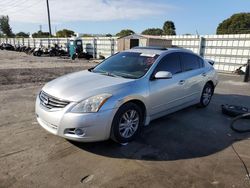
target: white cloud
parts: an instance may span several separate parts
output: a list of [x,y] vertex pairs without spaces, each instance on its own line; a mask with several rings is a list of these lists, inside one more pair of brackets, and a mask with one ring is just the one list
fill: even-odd
[[[160,15],[164,15],[174,7],[172,7],[165,4],[158,4],[151,1],[145,0],[49,0],[50,2],[51,18],[54,23],[58,23],[74,21],[102,21],[125,20],[133,20],[146,18],[151,17],[156,17]],[[12,2],[12,7],[10,3],[8,4],[0,3],[0,12],[3,14],[8,14],[13,22],[40,23],[47,23],[47,12],[45,0],[6,0],[4,2],[6,3],[7,1]]]

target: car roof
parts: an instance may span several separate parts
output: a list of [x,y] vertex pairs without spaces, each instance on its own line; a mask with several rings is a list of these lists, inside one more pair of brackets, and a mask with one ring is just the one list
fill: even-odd
[[176,51],[194,53],[190,50],[181,48],[171,48],[155,47],[137,47],[124,51],[127,52],[135,52],[140,53],[151,54],[155,54],[160,55],[167,52],[168,51]]

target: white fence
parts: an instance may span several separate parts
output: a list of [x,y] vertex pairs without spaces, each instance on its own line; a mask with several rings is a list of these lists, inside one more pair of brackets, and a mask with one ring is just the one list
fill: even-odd
[[196,53],[201,55],[208,59],[215,60],[215,68],[220,71],[230,72],[234,71],[241,66],[247,63],[248,59],[250,59],[250,34],[238,34],[236,35],[212,35],[196,36],[198,35],[185,36],[181,35],[177,36],[166,36],[166,38],[172,40],[172,45],[189,49]]
[[[86,38],[82,38],[83,42],[83,49],[94,56],[94,58],[99,58],[100,55],[107,57],[112,55],[117,52],[117,37],[99,37],[97,38],[90,37]],[[54,45],[52,44],[57,44],[60,46],[64,46],[65,48],[69,40],[70,39],[65,38],[0,38],[0,44],[3,43],[9,43],[13,45],[23,45],[31,47],[36,47],[43,46],[48,47]]]
[[[202,36],[194,35],[190,35],[164,36],[164,38],[172,40],[172,45],[189,49],[196,53],[201,55],[207,58],[215,61],[215,68],[220,71],[232,72],[241,66],[247,63],[248,59],[250,59],[250,34],[241,34],[237,35],[206,35]],[[101,55],[107,57],[117,52],[117,37],[99,37],[97,38],[82,38],[83,42],[83,46],[84,50],[92,54],[96,59]],[[38,38],[34,39],[30,38],[0,38],[0,43],[5,42],[13,44],[30,46],[31,47],[37,47],[41,45],[48,46],[54,44],[62,45],[66,45],[69,39],[63,38],[40,39]]]

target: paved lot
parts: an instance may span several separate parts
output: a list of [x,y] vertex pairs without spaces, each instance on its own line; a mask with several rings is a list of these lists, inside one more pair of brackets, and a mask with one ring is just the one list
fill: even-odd
[[[142,134],[133,142],[125,146],[120,146],[110,141],[95,143],[74,143],[52,135],[39,127],[35,119],[34,108],[35,97],[41,88],[44,82],[59,75],[92,66],[86,62],[82,64],[80,63],[73,70],[71,65],[62,72],[51,71],[50,77],[45,79],[47,69],[40,69],[39,80],[23,79],[23,75],[15,72],[9,83],[0,84],[0,187],[132,187],[233,187],[249,187],[250,183],[245,168],[233,149],[238,153],[246,165],[250,170],[250,134],[241,134],[233,132],[229,127],[230,118],[221,114],[220,105],[225,103],[240,104],[250,107],[250,84],[242,83],[240,77],[227,75],[220,75],[220,81],[211,104],[207,109],[192,107],[154,121],[142,130]],[[37,74],[38,69],[35,67],[29,70],[33,76]],[[6,62],[3,56],[4,52],[0,52],[0,64]],[[59,66],[60,62],[53,62],[57,68],[66,66]],[[15,54],[11,53],[10,57],[14,58]],[[245,120],[242,124],[250,123]],[[34,60],[34,66],[38,66]]]

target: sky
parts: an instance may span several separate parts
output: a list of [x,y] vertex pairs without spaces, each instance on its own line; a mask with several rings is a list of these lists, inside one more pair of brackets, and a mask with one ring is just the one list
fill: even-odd
[[[139,33],[148,28],[162,28],[163,24],[166,20],[172,20],[175,24],[177,34],[215,34],[218,24],[235,13],[246,12],[250,12],[250,0],[152,0],[69,0],[49,0],[51,14],[52,32],[65,28],[73,30],[78,33],[99,34],[106,34],[108,33],[115,34],[123,29],[131,29]],[[22,31],[32,33],[38,31],[42,24],[42,31],[48,31],[46,0],[0,0],[0,15],[9,15],[11,27],[15,33]]]

